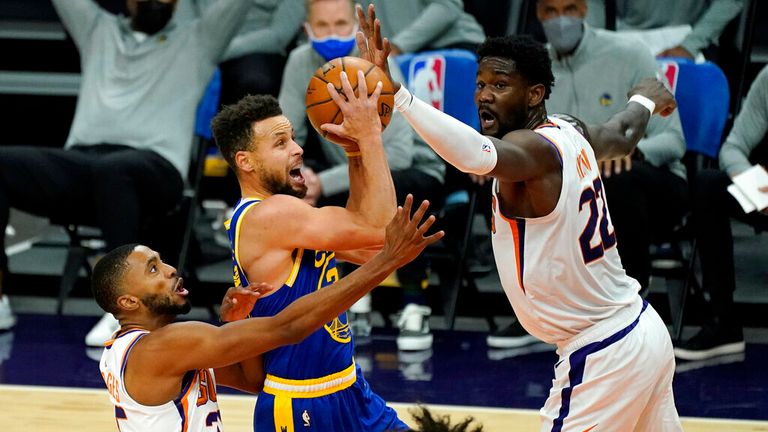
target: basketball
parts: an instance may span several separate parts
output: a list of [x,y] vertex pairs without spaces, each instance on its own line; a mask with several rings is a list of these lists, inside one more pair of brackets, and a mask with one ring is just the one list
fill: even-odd
[[383,70],[366,60],[355,57],[348,56],[331,60],[316,70],[309,83],[306,93],[305,105],[307,115],[313,127],[324,137],[328,134],[319,127],[326,123],[342,124],[343,120],[343,114],[328,92],[327,83],[332,83],[338,92],[343,95],[340,75],[342,71],[346,72],[352,88],[357,92],[358,70],[362,70],[365,76],[369,96],[374,91],[378,81],[382,82],[382,91],[378,101],[378,112],[383,130],[390,122],[394,105],[394,96],[393,85]]

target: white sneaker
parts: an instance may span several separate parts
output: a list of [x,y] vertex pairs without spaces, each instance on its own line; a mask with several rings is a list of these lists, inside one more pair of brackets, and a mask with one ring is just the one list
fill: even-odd
[[7,296],[3,295],[4,296],[0,296],[0,331],[9,329],[13,327],[16,323],[16,318],[11,309],[11,307]]
[[110,339],[113,334],[120,328],[119,322],[110,313],[106,313],[88,333],[85,338],[86,346],[99,347],[103,346],[104,342]]
[[398,350],[410,351],[425,350],[432,347],[433,339],[429,326],[429,318],[431,311],[430,307],[414,304],[408,304],[403,310],[398,320],[399,334],[396,340],[397,344]]

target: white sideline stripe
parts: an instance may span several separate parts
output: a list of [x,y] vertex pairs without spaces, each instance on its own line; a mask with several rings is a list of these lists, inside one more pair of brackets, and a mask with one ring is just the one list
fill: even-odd
[[[48,386],[16,385],[0,384],[0,390],[5,391],[36,391],[57,393],[103,394],[106,399],[107,395],[106,390],[96,389]],[[532,415],[538,415],[538,410],[526,409],[452,405],[423,404],[431,409],[446,411],[473,411],[489,413],[516,413]],[[768,421],[760,420],[730,419],[695,417],[681,417],[682,420],[716,424],[744,424],[748,425],[763,424],[768,425]],[[219,394],[218,397],[225,399],[230,399],[235,400],[239,399],[256,400],[256,396]],[[416,403],[387,402],[388,406],[402,408],[408,408],[417,407]]]

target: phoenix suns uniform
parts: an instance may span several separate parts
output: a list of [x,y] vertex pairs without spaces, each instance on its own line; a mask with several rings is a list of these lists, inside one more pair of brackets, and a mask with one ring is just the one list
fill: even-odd
[[183,379],[180,393],[177,398],[164,404],[155,406],[147,406],[134,401],[125,389],[123,374],[133,346],[150,331],[141,329],[133,329],[119,333],[111,340],[105,343],[105,348],[100,361],[100,370],[115,409],[115,417],[119,432],[221,432],[223,428],[217,400],[215,376],[212,369],[189,370]]
[[497,181],[493,185],[492,207],[493,212],[492,235],[494,253],[502,284],[520,322],[529,333],[545,342],[557,345],[560,359],[555,368],[555,377],[549,397],[541,412],[543,423],[542,430],[552,431],[571,430],[680,430],[672,392],[674,361],[671,341],[666,328],[656,312],[638,295],[639,283],[627,275],[622,267],[597,162],[590,144],[579,130],[564,119],[550,116],[549,122],[534,130],[558,151],[562,168],[562,185],[558,202],[551,214],[536,218],[505,218],[499,203]]
[[[283,432],[302,431],[375,431],[408,430],[406,426],[378,395],[373,393],[353,360],[353,339],[345,312],[297,344],[280,347],[263,355],[266,377],[263,390],[258,396],[254,417],[254,430]],[[297,249],[294,253],[293,269],[283,286],[274,293],[258,300],[250,316],[274,316],[297,299],[333,283],[339,279],[334,252]],[[248,286],[248,277],[239,262],[239,235],[243,216],[262,201],[258,199],[244,199],[239,202],[227,227],[232,252],[235,286]]]

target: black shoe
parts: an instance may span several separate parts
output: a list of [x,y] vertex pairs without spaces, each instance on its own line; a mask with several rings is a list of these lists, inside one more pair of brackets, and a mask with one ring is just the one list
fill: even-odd
[[539,340],[527,333],[520,323],[516,319],[513,323],[489,335],[486,340],[489,347],[494,348],[514,348],[529,345],[538,341]]
[[745,343],[742,335],[740,331],[727,331],[714,326],[705,326],[693,337],[674,348],[675,357],[684,360],[702,360],[725,354],[743,353],[745,350]]

